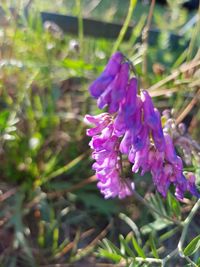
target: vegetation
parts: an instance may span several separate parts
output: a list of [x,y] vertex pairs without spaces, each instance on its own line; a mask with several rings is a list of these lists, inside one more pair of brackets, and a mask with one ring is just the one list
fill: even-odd
[[[96,187],[96,179],[91,168],[92,162],[88,145],[89,139],[86,135],[86,126],[83,120],[86,113],[95,114],[99,113],[95,103],[88,94],[88,86],[102,71],[113,50],[119,50],[131,60],[140,79],[141,86],[149,91],[160,111],[166,109],[170,110],[178,131],[181,122],[185,123],[187,131],[178,134],[185,137],[191,145],[187,152],[178,147],[178,151],[185,161],[185,170],[193,171],[196,175],[196,184],[200,185],[199,133],[200,112],[198,108],[200,93],[199,67],[200,63],[199,37],[200,25],[200,11],[189,12],[181,7],[184,1],[168,0],[167,6],[145,4],[138,1],[67,0],[55,1],[17,1],[1,1],[0,20],[0,147],[0,267],[21,266],[74,266],[97,266],[103,263],[119,266],[200,266],[199,215],[199,201],[187,194],[182,202],[178,202],[170,192],[165,200],[156,192],[148,174],[143,178],[134,174],[134,181],[138,190],[133,196],[124,200],[104,200]],[[118,40],[101,39],[83,36],[82,17],[88,17],[125,24]],[[79,16],[79,29],[78,36],[67,35],[55,24],[48,22],[42,24],[40,12],[44,10]],[[129,41],[123,42],[123,36],[129,24],[134,24],[132,35]],[[160,30],[156,40],[151,38],[150,28]],[[196,22],[191,28],[191,23],[196,16]],[[23,9],[28,10],[28,17]]]

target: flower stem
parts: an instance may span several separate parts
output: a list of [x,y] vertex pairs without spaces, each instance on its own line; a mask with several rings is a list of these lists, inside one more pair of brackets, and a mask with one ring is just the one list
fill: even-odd
[[130,0],[130,2],[127,16],[121,29],[118,37],[115,43],[113,48],[112,53],[116,52],[124,37],[126,33],[128,27],[131,20],[132,15],[136,5],[137,1],[138,0]]

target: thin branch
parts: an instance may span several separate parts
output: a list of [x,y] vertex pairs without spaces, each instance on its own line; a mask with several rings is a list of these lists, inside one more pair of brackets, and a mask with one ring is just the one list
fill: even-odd
[[64,190],[57,191],[53,192],[49,192],[47,193],[47,197],[51,199],[54,198],[59,197],[70,192],[75,191],[79,189],[88,184],[92,183],[96,181],[96,176],[94,175],[90,177],[86,179],[85,179],[82,181]]
[[173,73],[168,76],[157,83],[148,88],[149,91],[152,91],[157,89],[161,87],[167,83],[173,80],[179,76],[179,75],[188,71],[195,68],[200,65],[200,60],[196,61],[193,61],[187,64],[185,63],[182,65],[177,69],[173,71]]
[[9,190],[1,195],[0,196],[0,202],[2,202],[9,198],[17,192],[17,188],[13,188]]
[[176,125],[180,123],[188,114],[199,101],[200,99],[200,88],[198,91],[190,102],[183,110],[176,120]]

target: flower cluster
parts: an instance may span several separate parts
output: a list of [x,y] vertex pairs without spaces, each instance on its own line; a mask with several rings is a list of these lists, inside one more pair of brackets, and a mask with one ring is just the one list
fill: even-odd
[[159,192],[165,197],[171,183],[175,185],[175,194],[178,200],[183,199],[185,191],[189,191],[199,198],[199,194],[195,186],[195,175],[189,174],[187,178],[183,175],[183,164],[181,159],[176,153],[172,139],[167,131],[162,129],[161,119],[159,111],[155,108],[151,98],[146,90],[138,91],[138,80],[134,77],[130,78],[130,64],[120,52],[116,52],[111,58],[102,74],[91,85],[89,89],[92,96],[97,99],[97,104],[100,109],[107,107],[109,113],[103,113],[97,116],[86,115],[87,122],[94,124],[95,128],[87,130],[87,134],[93,137],[89,145],[94,151],[92,155],[96,161],[93,166],[96,172],[96,175],[99,181],[97,185],[106,198],[117,196],[121,198],[131,195],[135,186],[129,179],[122,176],[122,169],[121,154],[127,155],[129,161],[133,164],[132,171],[135,173],[140,170],[142,175],[149,171],[152,175],[154,184]]
[[96,172],[96,175],[99,180],[97,185],[101,192],[106,198],[115,197],[123,198],[132,194],[132,190],[134,189],[134,185],[130,179],[122,179],[122,169],[119,152],[119,139],[114,133],[114,128],[112,118],[108,113],[104,113],[99,115],[95,116],[86,115],[86,120],[96,126],[95,128],[87,130],[87,134],[92,137],[91,141],[89,145],[94,151],[91,156],[97,161],[93,164],[93,168]]

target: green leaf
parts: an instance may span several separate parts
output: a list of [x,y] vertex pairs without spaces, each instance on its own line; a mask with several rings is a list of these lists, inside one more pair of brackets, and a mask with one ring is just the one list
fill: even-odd
[[199,235],[193,239],[187,246],[184,250],[183,253],[184,251],[185,256],[189,256],[195,253],[200,247],[200,235]]
[[135,264],[135,262],[133,260],[128,267],[136,267]]
[[132,238],[132,243],[134,248],[140,257],[145,258],[146,258],[145,254],[143,250],[139,245],[133,235]]
[[162,242],[168,239],[180,230],[179,226],[176,227],[170,230],[165,232],[164,234],[160,235],[160,237],[159,237]]
[[126,252],[129,256],[134,258],[135,256],[134,252],[133,251],[128,245],[126,241],[122,235],[120,235],[119,238],[121,247],[123,247],[124,252]]
[[4,130],[7,124],[7,123],[9,116],[9,111],[7,110],[3,111],[0,113],[0,129],[1,131]]
[[102,242],[102,245],[107,249],[108,249],[109,252],[115,253],[123,257],[125,256],[121,253],[121,252],[119,248],[117,247],[110,241],[106,238],[104,238]]
[[142,234],[148,234],[152,232],[153,231],[158,231],[163,229],[167,227],[172,224],[170,221],[164,220],[161,218],[158,219],[153,222],[143,226],[140,230],[141,230]]
[[197,261],[197,266],[200,267],[200,256]]
[[180,206],[180,204],[173,195],[169,192],[168,191],[167,199],[167,203],[169,208],[169,212],[171,215],[175,215],[176,217],[180,217],[181,213]]
[[121,256],[117,254],[109,252],[109,251],[103,249],[99,249],[98,254],[102,257],[104,257],[113,261],[117,263],[121,260]]
[[99,66],[95,66],[91,64],[87,64],[85,61],[81,60],[75,60],[67,58],[68,59],[64,59],[61,63],[64,67],[76,70],[93,70],[95,68],[99,70],[100,71],[102,71],[103,67]]
[[154,237],[151,233],[149,241],[152,252],[154,257],[158,259],[159,259],[159,255],[158,255],[155,243],[155,239],[154,241],[155,237],[155,235]]
[[120,212],[119,217],[128,224],[133,231],[137,239],[137,241],[141,246],[142,241],[141,239],[139,230],[137,226],[134,221],[133,221],[126,215],[122,213],[121,214]]

